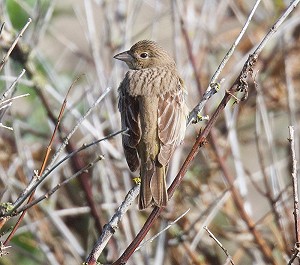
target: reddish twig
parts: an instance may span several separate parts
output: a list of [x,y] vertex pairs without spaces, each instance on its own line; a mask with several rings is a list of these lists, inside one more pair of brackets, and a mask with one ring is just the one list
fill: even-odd
[[183,35],[185,41],[188,54],[189,60],[191,63],[195,77],[196,83],[200,94],[202,95],[204,92],[200,82],[200,78],[201,79],[199,71],[197,69],[195,60],[195,56],[193,55],[192,46],[188,33],[186,29],[184,21],[181,15],[180,18],[181,31]]
[[[218,117],[232,96],[237,91],[241,91],[247,93],[248,84],[246,79],[253,71],[253,67],[260,53],[270,38],[287,16],[299,2],[294,0],[283,14],[273,26],[257,48],[253,54],[251,54],[244,65],[243,69],[238,77],[225,95],[202,132],[200,132],[190,152],[177,175],[168,190],[169,199],[171,198],[176,189],[180,184],[189,166],[199,151],[200,147],[204,145],[206,141],[206,139]],[[151,213],[140,231],[118,260],[113,263],[113,265],[126,264],[128,260],[139,245],[150,229],[153,223],[158,217],[164,208],[155,207]],[[253,233],[259,246],[263,246],[262,250],[267,260],[274,264],[275,263],[272,257],[272,253],[269,247],[255,228],[255,225],[251,219],[246,219],[249,218],[244,209],[242,201],[237,205],[242,208],[241,214],[244,219],[248,220],[248,227]],[[241,199],[238,193],[235,193],[236,199]],[[87,264],[96,264],[96,259]]]
[[[170,199],[177,188],[180,184],[191,163],[199,151],[200,147],[202,147],[206,142],[207,137],[210,132],[212,127],[216,121],[220,113],[225,107],[231,97],[231,94],[239,90],[243,89],[245,80],[250,71],[252,73],[252,68],[256,60],[257,56],[250,55],[244,66],[242,71],[232,86],[229,91],[231,93],[226,93],[204,129],[198,136],[189,154],[183,164],[179,172],[172,183],[168,190],[168,195]],[[112,264],[115,265],[125,264],[143,239],[146,235],[150,229],[153,223],[158,217],[162,211],[163,211],[164,207],[159,208],[155,207],[148,218],[144,225],[136,237],[124,252],[118,260]]]
[[[58,117],[54,130],[46,151],[45,157],[44,157],[42,165],[39,171],[33,178],[39,178],[43,173],[45,169],[47,163],[49,159],[49,157],[51,150],[53,144],[54,138],[56,134],[61,120],[66,106],[68,96],[70,91],[78,80],[80,78],[77,78],[72,84],[69,88],[66,95],[59,114]],[[6,239],[4,243],[5,247],[6,246],[13,236],[18,228],[24,217],[27,211],[28,210],[24,210],[13,228],[9,235]],[[29,204],[33,199],[35,193],[34,189],[28,199],[27,204]]]
[[[239,192],[235,187],[234,184],[234,180],[233,176],[229,173],[227,166],[226,166],[224,161],[221,156],[220,152],[216,145],[216,141],[212,139],[211,143],[212,143],[213,150],[214,149],[217,156],[218,162],[222,171],[231,191],[232,197],[236,207],[240,215],[246,224],[249,231],[253,236],[257,244],[264,255],[265,259],[272,264],[276,264],[272,254],[272,251],[266,242],[263,238],[261,234],[256,228],[255,223],[249,215],[248,215],[244,206],[243,198],[241,196]],[[213,138],[215,138],[213,130],[212,129],[211,136]]]

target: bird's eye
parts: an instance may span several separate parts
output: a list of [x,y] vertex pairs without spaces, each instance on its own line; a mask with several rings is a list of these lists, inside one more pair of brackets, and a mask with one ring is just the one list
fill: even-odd
[[140,54],[140,57],[145,59],[146,58],[148,57],[148,53],[144,52]]

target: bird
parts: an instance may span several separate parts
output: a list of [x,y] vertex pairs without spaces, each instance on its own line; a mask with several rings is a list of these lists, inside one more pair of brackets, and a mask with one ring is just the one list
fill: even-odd
[[168,199],[166,177],[169,162],[176,148],[184,140],[188,111],[185,98],[187,93],[182,79],[178,73],[174,59],[156,42],[151,40],[141,40],[136,43],[128,50],[114,56],[115,59],[125,62],[129,68],[118,88],[118,106],[121,116],[121,122],[122,128],[127,128],[127,132],[122,135],[122,143],[126,160],[130,170],[134,172],[140,167],[140,175],[141,185],[138,206],[141,211],[151,206],[166,207]]

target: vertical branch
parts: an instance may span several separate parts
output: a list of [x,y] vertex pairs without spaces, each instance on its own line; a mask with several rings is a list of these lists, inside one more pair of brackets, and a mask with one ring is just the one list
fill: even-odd
[[187,30],[183,19],[181,15],[180,18],[180,23],[181,29],[185,42],[189,59],[191,63],[195,76],[196,83],[200,94],[203,94],[204,92],[204,91],[201,85],[200,80],[201,79],[199,71],[197,71],[196,61],[195,60],[195,56],[193,55],[192,46]]
[[294,213],[293,211],[294,217],[295,226],[296,244],[300,243],[299,242],[300,234],[300,229],[299,210],[299,203],[298,190],[297,171],[297,162],[295,152],[294,130],[293,126],[289,126],[289,139],[291,151],[292,159],[292,183],[293,187],[294,207]]

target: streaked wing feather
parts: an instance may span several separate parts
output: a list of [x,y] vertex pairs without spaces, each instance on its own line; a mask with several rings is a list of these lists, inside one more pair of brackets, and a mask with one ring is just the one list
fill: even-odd
[[140,163],[139,160],[136,147],[140,140],[141,136],[141,132],[139,120],[139,106],[137,100],[129,95],[126,91],[126,85],[130,85],[126,81],[126,79],[124,79],[119,88],[119,98],[118,107],[121,114],[121,120],[122,128],[126,128],[129,130],[122,135],[122,139],[125,157],[129,167],[131,171],[136,171],[138,168]]
[[186,108],[184,100],[184,93],[182,89],[180,89],[177,91],[168,92],[161,96],[159,100],[158,115],[158,134],[161,144],[160,151],[158,156],[158,160],[160,164],[164,165],[168,164],[171,157],[176,147],[180,144],[183,139],[185,131],[186,125]]

